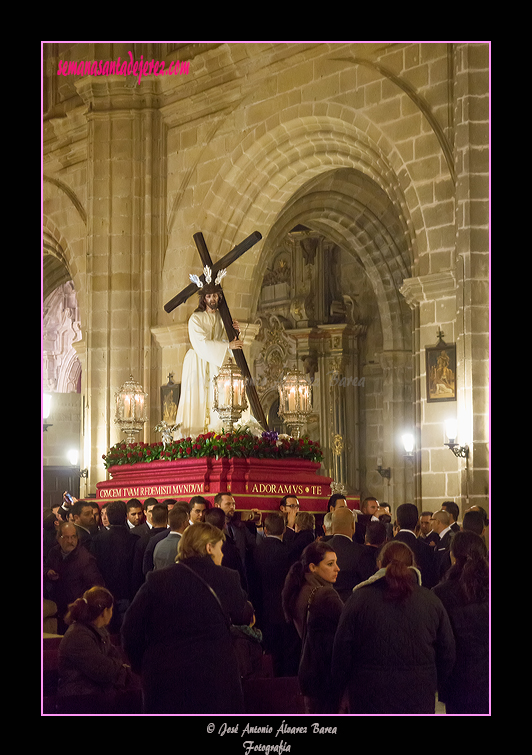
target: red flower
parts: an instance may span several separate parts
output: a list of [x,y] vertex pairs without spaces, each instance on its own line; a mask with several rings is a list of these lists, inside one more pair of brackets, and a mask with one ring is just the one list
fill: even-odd
[[192,449],[189,447],[186,448],[186,452],[189,456],[192,453]]

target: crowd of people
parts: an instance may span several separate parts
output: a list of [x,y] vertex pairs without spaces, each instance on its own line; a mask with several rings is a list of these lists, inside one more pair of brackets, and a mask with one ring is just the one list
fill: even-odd
[[45,515],[43,530],[43,600],[55,607],[59,642],[58,696],[99,694],[104,698],[135,684],[141,687],[144,713],[244,713],[243,681],[259,674],[264,655],[270,657],[275,677],[297,677],[308,713],[395,714],[434,714],[437,696],[451,714],[487,714],[489,710],[489,584],[487,514],[478,506],[461,514],[453,501],[445,501],[438,512],[419,512],[416,506],[405,502],[392,514],[390,507],[370,496],[353,510],[343,495],[332,495],[322,518],[300,509],[298,498],[285,495],[276,511],[239,515],[233,495],[219,492],[212,503],[199,495],[188,501],[146,499],[108,502],[100,508],[95,500],[68,500]]

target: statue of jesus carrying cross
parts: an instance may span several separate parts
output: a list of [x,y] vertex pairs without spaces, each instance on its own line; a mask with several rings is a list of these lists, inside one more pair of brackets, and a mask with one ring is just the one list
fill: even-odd
[[[181,383],[181,394],[175,423],[180,426],[179,431],[183,437],[193,437],[209,431],[221,429],[221,419],[213,408],[213,382],[230,349],[245,379],[247,396],[256,422],[268,431],[268,426],[242,350],[243,344],[240,336],[238,323],[232,319],[220,284],[228,266],[262,237],[259,233],[255,232],[223,258],[213,265],[202,234],[195,234],[194,239],[204,266],[203,276],[190,275],[191,284],[164,306],[166,312],[170,312],[196,291],[199,295],[198,306],[189,319],[188,329],[191,346],[184,359]],[[244,424],[252,419],[248,411],[242,418]]]

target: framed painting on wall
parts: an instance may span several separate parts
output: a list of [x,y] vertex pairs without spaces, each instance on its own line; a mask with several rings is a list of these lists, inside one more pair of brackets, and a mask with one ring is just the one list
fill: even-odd
[[438,344],[432,347],[426,347],[426,376],[427,402],[433,402],[456,401],[456,344],[446,344],[443,340],[443,334],[440,330]]

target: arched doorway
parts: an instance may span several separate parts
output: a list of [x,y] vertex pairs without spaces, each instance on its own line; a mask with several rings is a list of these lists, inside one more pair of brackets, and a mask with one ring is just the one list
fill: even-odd
[[[375,496],[393,503],[413,499],[413,468],[406,466],[400,443],[401,432],[413,422],[412,387],[412,320],[410,311],[398,289],[411,270],[411,249],[403,218],[388,196],[373,180],[353,169],[336,169],[311,179],[292,197],[268,234],[258,267],[260,287],[254,297],[264,332],[258,334],[265,347],[256,363],[259,386],[269,357],[281,348],[285,365],[291,360],[312,376],[315,414],[309,426],[309,435],[317,435],[325,451],[324,471],[351,493]],[[377,468],[391,468],[391,477],[381,476]],[[282,346],[287,338],[292,347]]]

